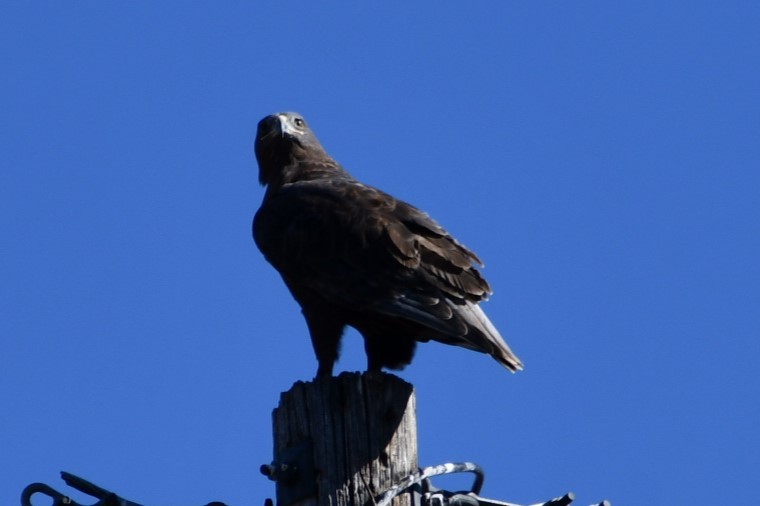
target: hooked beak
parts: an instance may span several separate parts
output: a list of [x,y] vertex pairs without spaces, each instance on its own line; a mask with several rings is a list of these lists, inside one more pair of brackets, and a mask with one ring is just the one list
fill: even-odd
[[295,137],[301,135],[301,132],[293,128],[288,119],[287,115],[281,113],[275,115],[279,121],[279,129],[281,136],[285,136],[287,134],[288,136]]

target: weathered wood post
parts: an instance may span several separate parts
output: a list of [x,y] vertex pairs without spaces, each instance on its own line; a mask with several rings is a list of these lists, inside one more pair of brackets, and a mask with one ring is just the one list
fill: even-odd
[[[318,379],[309,383],[298,382],[281,395],[280,403],[273,413],[274,437],[274,463],[263,468],[276,482],[278,506],[308,505],[323,506],[372,506],[375,497],[397,484],[404,478],[418,471],[417,440],[414,390],[412,386],[395,376],[383,373],[344,373],[337,377]],[[415,506],[415,492],[407,491],[393,499],[393,506]]]

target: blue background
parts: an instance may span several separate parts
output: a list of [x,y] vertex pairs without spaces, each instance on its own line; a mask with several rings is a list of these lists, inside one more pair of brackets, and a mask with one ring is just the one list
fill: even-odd
[[[760,441],[758,358],[760,351],[760,4],[753,2],[393,2],[354,4],[303,2],[4,2],[0,10],[0,505],[13,505],[26,484],[41,480],[59,487],[58,470],[68,470],[147,506],[196,505],[219,499],[233,506],[260,505],[275,489],[257,470],[271,455],[271,410],[294,381],[310,379],[317,368],[301,315],[275,271],[263,259],[250,239],[250,221],[262,197],[251,147],[258,119],[273,112],[293,109],[304,114],[329,152],[358,178],[422,207],[483,259],[495,294],[485,309],[527,368],[513,377],[487,356],[435,344],[420,346],[415,362],[399,375],[417,387],[421,465],[471,459],[488,471],[483,495],[525,505],[574,491],[581,505],[607,498],[617,505],[753,503],[757,497]],[[338,371],[366,367],[359,336],[349,331]],[[438,483],[453,489],[470,483],[467,477]]]

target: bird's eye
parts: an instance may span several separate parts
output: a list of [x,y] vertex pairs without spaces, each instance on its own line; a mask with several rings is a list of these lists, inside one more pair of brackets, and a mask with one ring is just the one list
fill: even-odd
[[295,126],[299,127],[304,127],[305,125],[305,121],[301,118],[295,118],[294,121]]

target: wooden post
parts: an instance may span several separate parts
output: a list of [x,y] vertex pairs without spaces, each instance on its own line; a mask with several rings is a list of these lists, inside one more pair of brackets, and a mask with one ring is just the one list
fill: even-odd
[[[309,383],[298,382],[288,391],[282,394],[279,406],[273,411],[274,439],[274,463],[268,469],[270,476],[277,481],[277,506],[371,506],[376,497],[418,470],[415,398],[412,386],[395,376],[383,373],[344,373],[337,377],[318,379]],[[415,492],[407,491],[393,499],[392,506],[415,506]]]

